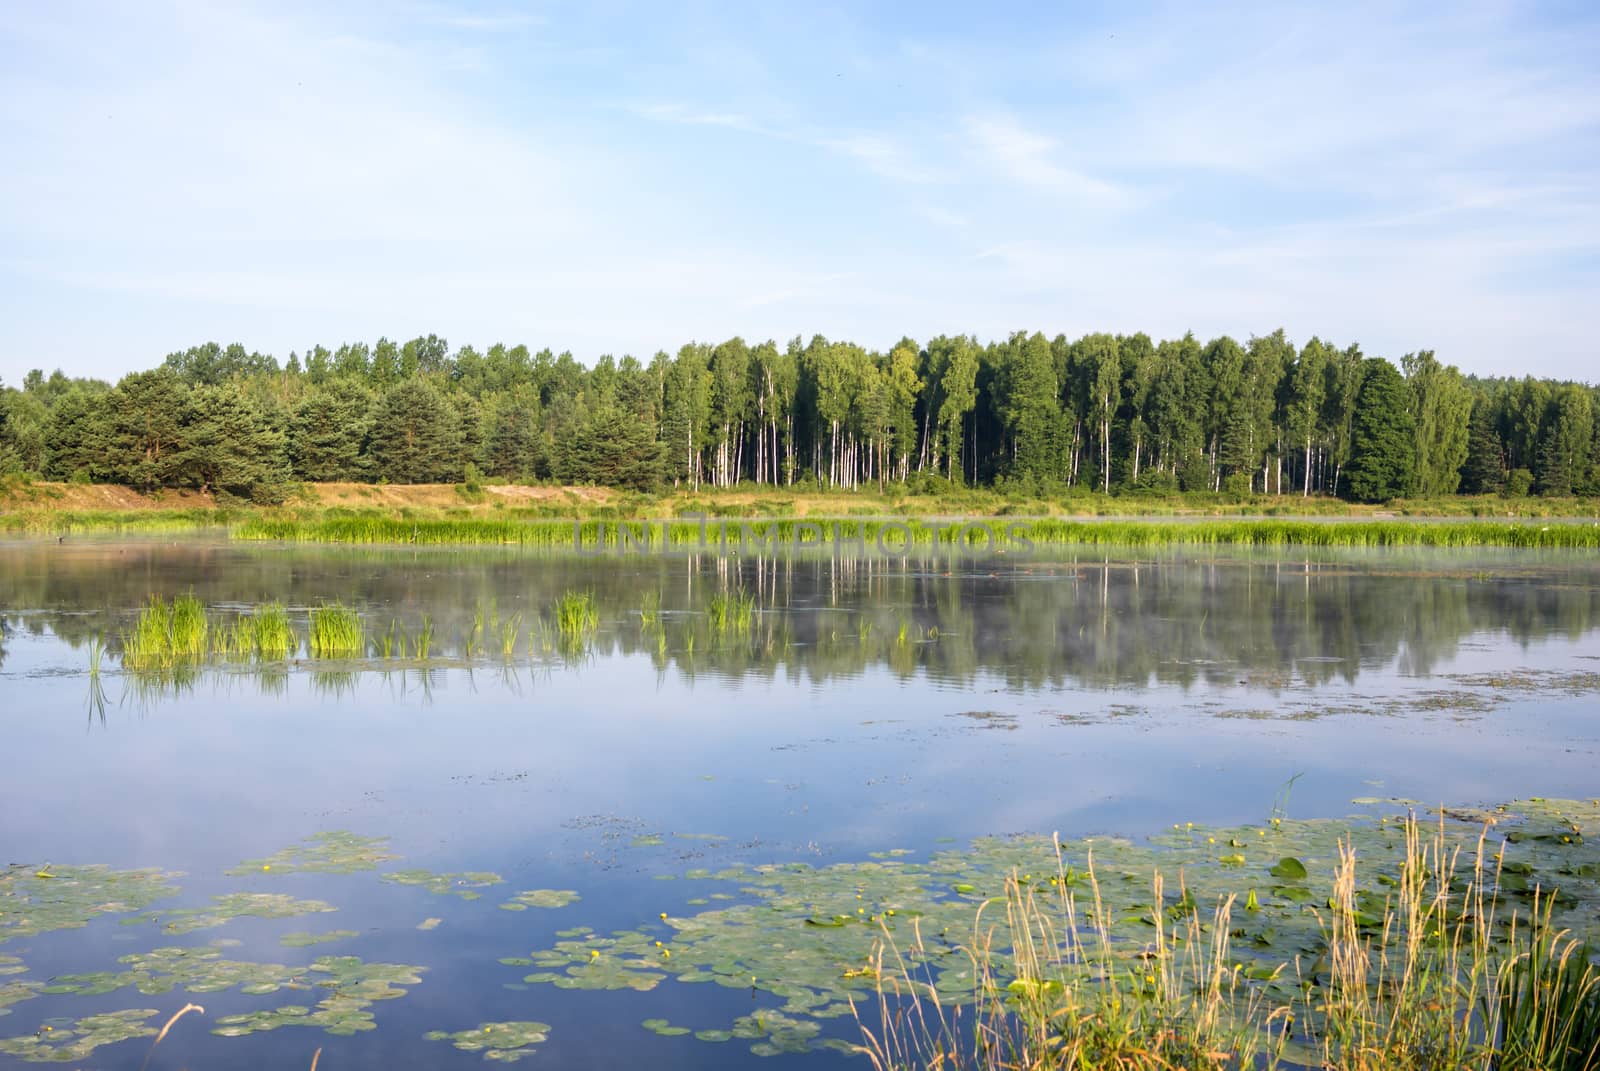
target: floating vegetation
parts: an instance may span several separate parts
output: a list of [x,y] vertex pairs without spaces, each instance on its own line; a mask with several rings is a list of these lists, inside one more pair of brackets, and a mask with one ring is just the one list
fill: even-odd
[[311,610],[308,637],[308,649],[314,658],[360,658],[366,651],[363,626],[358,613],[337,603],[319,605]]
[[401,858],[389,850],[389,839],[385,837],[366,837],[343,830],[319,832],[306,838],[300,844],[284,849],[264,858],[247,860],[223,872],[229,876],[241,876],[261,873],[286,874],[305,872],[346,874],[377,869],[378,864]]
[[47,1025],[35,1033],[0,1040],[0,1052],[31,1062],[75,1062],[87,1059],[95,1049],[130,1039],[156,1036],[159,1030],[147,1021],[160,1013],[154,1009],[130,1009],[82,1017],[70,1024],[57,1027]]
[[320,957],[309,966],[311,984],[331,992],[313,1008],[295,1005],[219,1018],[212,1034],[233,1037],[274,1030],[285,1026],[318,1028],[336,1036],[347,1036],[376,1029],[375,1019],[367,1009],[376,1001],[400,998],[408,992],[403,987],[420,983],[423,967],[406,965],[365,962],[356,957]]
[[[1056,918],[1047,934],[1029,932],[1029,955],[1046,957],[1063,984],[1147,975],[1144,957],[1165,944],[1162,934],[1195,922],[1203,946],[1225,931],[1228,961],[1224,973],[1247,983],[1251,999],[1290,1007],[1308,999],[1299,981],[1324,978],[1332,956],[1326,905],[1344,903],[1362,939],[1381,938],[1393,898],[1419,880],[1418,859],[1458,861],[1468,874],[1432,877],[1442,913],[1430,925],[1436,930],[1458,925],[1467,882],[1499,871],[1499,910],[1489,937],[1502,943],[1525,931],[1541,894],[1550,926],[1588,931],[1600,899],[1600,843],[1586,842],[1581,831],[1600,827],[1600,804],[1534,800],[1471,816],[1439,815],[1435,846],[1419,851],[1416,828],[1390,813],[1339,820],[1292,820],[1279,813],[1260,825],[1212,829],[1188,824],[1143,843],[1103,837],[1059,844],[1042,837],[983,838],[969,849],[938,851],[925,864],[895,857],[821,867],[798,864],[737,867],[695,875],[736,885],[740,899],[691,914],[669,914],[608,935],[575,933],[507,962],[536,968],[522,981],[564,988],[649,991],[668,979],[769,993],[783,1000],[780,1015],[809,1025],[803,1030],[779,1029],[768,1016],[765,1044],[783,1052],[815,1034],[813,1021],[849,1014],[849,1002],[873,996],[883,980],[884,943],[890,941],[917,981],[917,992],[935,996],[944,1008],[981,1003],[990,984],[1003,992],[1025,966],[1016,949],[1024,923],[1015,912],[986,913],[974,931],[980,905],[1019,896],[1075,900],[1080,923],[1105,934],[1105,957],[1087,957],[1071,943],[1075,929]],[[1218,932],[1208,920],[1216,905],[1234,903],[1230,921]],[[1352,850],[1366,860],[1359,880],[1346,863]],[[1184,875],[1177,891],[1162,886],[1162,873]],[[1497,845],[1484,841],[1483,817],[1491,818]]]
[[290,948],[302,948],[352,939],[360,935],[356,931],[346,930],[334,930],[317,933],[298,931],[279,936],[279,944]]
[[546,1041],[551,1027],[544,1023],[527,1021],[480,1023],[476,1028],[452,1033],[432,1031],[425,1034],[424,1039],[432,1041],[450,1041],[458,1049],[469,1052],[482,1052],[485,1059],[499,1061],[514,1061],[533,1054],[535,1046]]
[[558,909],[580,900],[579,894],[572,890],[538,889],[519,892],[511,899],[498,905],[502,910],[521,911],[529,908]]
[[298,900],[285,894],[267,893],[232,893],[212,897],[213,906],[205,908],[182,908],[160,913],[146,913],[122,920],[124,925],[159,921],[166,933],[180,934],[224,925],[241,917],[276,919],[295,917],[308,914],[332,912],[337,908],[319,900]]
[[171,882],[182,875],[157,869],[114,870],[103,865],[61,866],[12,865],[0,870],[0,944],[17,937],[28,937],[51,931],[83,927],[99,916],[141,911],[160,899],[178,894],[179,888]]
[[380,877],[383,882],[422,888],[436,895],[454,895],[466,900],[477,900],[482,894],[476,890],[503,883],[504,879],[500,875],[490,872],[439,873],[421,869],[387,872]]
[[660,1018],[651,1018],[642,1021],[640,1025],[645,1029],[660,1036],[670,1037],[687,1035],[691,1032],[690,1028],[672,1025],[669,1020]]
[[[286,988],[305,987],[309,967],[237,961],[223,958],[221,948],[214,944],[200,947],[166,947],[118,958],[117,962],[125,966],[125,970],[57,975],[41,992],[49,994],[99,995],[130,987],[145,995],[163,995],[180,988],[192,993],[208,993],[234,989],[249,995],[264,995]],[[285,945],[298,948],[302,945],[286,940]]]

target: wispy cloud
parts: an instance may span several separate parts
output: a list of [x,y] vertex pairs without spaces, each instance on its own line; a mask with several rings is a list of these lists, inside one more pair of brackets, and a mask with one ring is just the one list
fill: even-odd
[[963,125],[973,147],[973,159],[993,167],[1006,180],[1068,198],[1106,203],[1121,202],[1127,199],[1127,191],[1112,183],[1092,177],[1065,165],[1063,147],[1056,138],[1025,127],[1014,117],[1006,115],[968,116]]

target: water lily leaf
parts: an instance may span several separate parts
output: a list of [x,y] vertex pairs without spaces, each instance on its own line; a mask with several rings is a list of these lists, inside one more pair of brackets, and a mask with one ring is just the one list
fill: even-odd
[[511,1062],[534,1054],[536,1046],[546,1041],[551,1028],[549,1024],[531,1021],[481,1022],[476,1028],[450,1033],[442,1031],[431,1031],[423,1035],[427,1041],[449,1041],[458,1049],[470,1052],[481,1052],[485,1059],[502,1062]]
[[422,868],[384,873],[380,880],[389,883],[422,888],[437,895],[454,895],[466,900],[477,900],[482,895],[477,890],[499,884],[505,880],[499,875],[491,872],[436,873]]
[[1269,873],[1283,881],[1304,881],[1308,876],[1307,868],[1299,859],[1292,857],[1283,857],[1276,864],[1269,868]]
[[247,860],[223,872],[231,876],[266,874],[273,875],[305,872],[345,874],[373,870],[381,863],[401,858],[388,850],[389,840],[385,837],[365,837],[346,831],[329,831],[314,834],[297,845],[283,849],[264,858]]
[[568,906],[581,898],[575,890],[537,889],[519,892],[513,898],[497,906],[505,910],[518,911],[530,908],[556,909]]

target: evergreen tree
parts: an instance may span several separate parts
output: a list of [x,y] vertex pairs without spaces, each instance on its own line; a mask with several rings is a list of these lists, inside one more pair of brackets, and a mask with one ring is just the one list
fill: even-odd
[[1461,469],[1459,490],[1468,494],[1481,494],[1498,493],[1503,489],[1506,479],[1505,450],[1493,423],[1490,402],[1481,396],[1473,405],[1469,424],[1467,453]]
[[1380,358],[1369,358],[1364,362],[1361,385],[1356,398],[1352,432],[1352,456],[1345,474],[1349,496],[1359,501],[1379,502],[1405,494],[1415,479],[1415,423],[1410,409],[1411,397],[1406,382],[1392,363]]
[[1559,388],[1552,402],[1550,416],[1546,419],[1535,473],[1539,494],[1553,496],[1571,495],[1577,487],[1587,486],[1589,479],[1589,464],[1594,425],[1591,397],[1582,387],[1569,384]]
[[55,404],[46,431],[46,451],[45,472],[50,478],[60,480],[108,477],[108,415],[105,403],[105,391],[79,387],[64,393]]
[[258,407],[233,384],[197,387],[187,397],[182,452],[176,463],[177,478],[205,490],[219,491],[263,503],[280,502],[289,476],[284,434],[270,425]]
[[352,381],[340,380],[323,390],[310,394],[294,411],[290,422],[289,449],[294,471],[301,479],[318,482],[360,480],[367,474],[367,464],[362,449],[369,422],[370,397],[364,387]]
[[171,369],[162,368],[153,371],[129,374],[122,379],[107,400],[106,453],[102,471],[108,480],[147,490],[176,484],[182,453],[182,420],[186,391],[182,382]]
[[578,423],[571,435],[563,437],[557,448],[557,477],[565,482],[584,483],[646,491],[656,488],[661,482],[664,445],[656,440],[650,429],[617,408],[604,406]]
[[384,482],[407,483],[456,482],[462,478],[461,433],[457,413],[447,400],[423,378],[399,383],[383,394],[375,410],[369,437],[369,454],[377,477]]

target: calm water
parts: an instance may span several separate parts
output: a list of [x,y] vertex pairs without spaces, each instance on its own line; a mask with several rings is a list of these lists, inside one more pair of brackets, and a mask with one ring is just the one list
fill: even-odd
[[[1600,788],[1600,565],[1589,555],[1436,552],[1086,555],[1016,558],[766,559],[289,548],[198,541],[15,543],[0,547],[0,755],[0,864],[156,867],[185,873],[152,922],[101,916],[87,926],[0,942],[27,971],[0,975],[0,986],[116,967],[117,956],[226,938],[229,958],[296,965],[326,954],[426,967],[421,983],[372,1007],[379,1029],[343,1038],[302,1026],[226,1039],[187,1019],[157,1051],[151,1067],[304,1066],[321,1045],[321,1067],[482,1067],[482,1056],[419,1037],[490,1021],[538,1020],[553,1027],[533,1058],[542,1066],[741,1066],[754,1062],[746,1041],[716,1044],[642,1030],[648,1017],[713,1029],[784,1000],[768,992],[668,981],[648,992],[512,988],[530,968],[500,965],[581,924],[606,933],[692,912],[714,885],[682,875],[735,864],[831,863],[1015,832],[1140,835],[1177,823],[1258,822],[1291,776],[1293,815],[1341,816],[1360,795],[1471,805],[1531,795],[1591,796]],[[335,599],[360,611],[370,634],[433,627],[433,656],[425,666],[375,656],[358,662],[212,667],[181,679],[141,680],[118,670],[116,639],[149,596],[193,590],[220,621],[269,599],[283,602],[303,634],[307,607]],[[379,881],[376,873],[227,877],[222,870],[329,829],[388,838],[394,867],[493,872],[506,879],[474,900]],[[169,1015],[186,997],[124,989],[98,995],[29,993],[0,1016],[0,1038],[97,1012],[140,1007]],[[243,918],[173,937],[163,932],[159,913],[242,890],[327,900],[338,912],[280,919]],[[601,624],[581,650],[529,626],[569,589],[593,591]],[[704,614],[710,597],[737,588],[757,600],[750,633],[717,635]],[[209,1018],[317,999],[230,991],[196,996]],[[498,910],[515,891],[574,889],[582,899],[561,909]],[[147,1040],[98,1048],[84,1066],[138,1067]],[[341,928],[359,935],[315,948],[283,948],[282,933]],[[90,636],[109,638],[98,701],[88,672]],[[842,1057],[818,1051],[779,1058],[779,1066],[837,1066]],[[847,1016],[824,1021],[822,1037],[857,1037]],[[499,627],[518,624],[512,656],[502,655]]]

